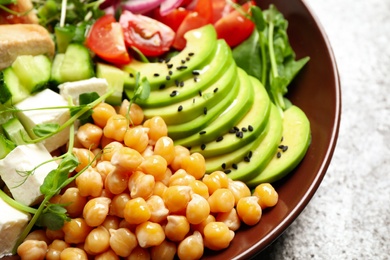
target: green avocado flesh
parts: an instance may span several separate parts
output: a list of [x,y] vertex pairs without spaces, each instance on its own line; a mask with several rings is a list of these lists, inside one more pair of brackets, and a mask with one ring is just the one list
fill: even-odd
[[[282,114],[271,101],[266,90],[259,80],[249,75],[235,64],[231,51],[225,41],[217,39],[214,28],[210,25],[190,31],[186,34],[187,44],[186,48],[168,61],[149,63],[142,63],[135,60],[122,68],[131,75],[139,75],[147,78],[151,86],[150,96],[145,100],[136,102],[143,108],[146,119],[161,115],[168,127],[168,135],[173,139],[175,144],[187,147],[193,152],[201,153],[206,158],[206,174],[218,170],[226,172],[231,179],[248,182],[252,185],[260,182],[277,180],[295,167],[305,154],[309,141],[304,144],[305,149],[298,145],[294,145],[295,141],[302,136],[310,135],[310,126],[304,127],[304,133],[290,122],[291,115],[299,114],[293,105]],[[275,158],[280,149],[282,137],[286,137],[283,142],[294,139],[292,143],[286,144],[290,148],[275,162]],[[125,83],[125,93],[131,98],[133,94],[135,81],[130,76]]]
[[267,124],[270,112],[271,102],[265,89],[259,81],[249,75],[251,83],[254,90],[254,100],[253,105],[248,112],[237,125],[230,129],[223,135],[223,139],[218,142],[213,141],[192,147],[190,151],[202,153],[207,158],[223,154],[230,153],[247,144],[257,139],[262,135]]
[[263,171],[258,174],[258,175],[247,182],[248,185],[254,187],[260,183],[269,182],[274,182],[282,178],[296,167],[302,160],[310,144],[311,140],[310,123],[304,112],[298,107],[293,105],[284,112],[283,123],[283,139],[278,149],[279,156],[274,155],[269,163]]

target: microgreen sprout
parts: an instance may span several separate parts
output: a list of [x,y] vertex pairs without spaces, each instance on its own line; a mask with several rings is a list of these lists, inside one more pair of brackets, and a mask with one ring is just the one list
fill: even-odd
[[[108,96],[112,94],[112,90],[104,95],[90,103],[79,108],[69,120],[63,125],[59,127],[48,124],[43,124],[44,126],[39,127],[40,130],[45,129],[43,136],[34,140],[34,142],[41,141],[50,136],[61,131],[66,127],[69,127],[70,131],[69,136],[68,149],[66,153],[56,158],[56,160],[60,160],[57,168],[49,172],[40,188],[40,190],[44,197],[43,200],[37,209],[33,213],[28,207],[26,211],[34,214],[13,248],[13,253],[16,253],[17,248],[35,225],[48,228],[54,230],[60,229],[69,218],[66,212],[65,205],[50,203],[50,199],[61,191],[65,187],[73,181],[89,167],[99,156],[98,154],[85,168],[69,178],[69,174],[73,172],[79,164],[78,159],[73,152],[74,142],[74,123],[78,118],[101,102]],[[33,173],[36,168],[35,168],[27,173]],[[70,99],[69,103],[70,103],[69,107],[72,107],[72,103]],[[41,133],[39,130],[35,133]],[[11,205],[15,205],[14,201]]]
[[137,99],[141,100],[145,100],[149,97],[150,93],[150,84],[146,77],[141,77],[139,72],[137,72],[135,76],[135,84],[133,97],[130,99],[129,104],[128,110],[126,116],[130,123],[132,124],[130,116],[130,109],[132,104],[136,102]]

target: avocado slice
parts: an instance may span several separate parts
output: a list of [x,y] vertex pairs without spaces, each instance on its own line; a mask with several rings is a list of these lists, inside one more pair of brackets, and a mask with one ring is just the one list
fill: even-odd
[[[217,37],[216,32],[213,26],[209,24],[198,29],[189,31],[185,35],[187,42],[186,47],[179,53],[168,60],[157,62],[146,63],[133,59],[131,63],[122,67],[122,69],[134,76],[139,72],[142,77],[146,77],[149,81],[152,90],[156,90],[160,88],[161,85],[167,84],[167,76],[171,82],[192,76],[192,71],[199,69],[209,62],[208,58],[213,58],[217,45]],[[127,84],[134,86],[135,82],[135,78],[134,77],[128,80]],[[199,46],[203,46],[200,49]]]
[[209,109],[207,109],[207,114],[204,113],[200,116],[194,119],[181,124],[168,125],[168,134],[171,138],[175,140],[184,138],[195,134],[199,134],[199,132],[211,123],[223,113],[232,103],[238,95],[240,88],[240,80],[236,77],[231,87],[229,92],[221,101],[217,103]]
[[311,141],[311,136],[310,123],[304,112],[297,106],[293,105],[284,111],[283,126],[283,139],[278,150],[279,156],[275,155],[263,171],[255,177],[247,182],[247,186],[254,187],[261,183],[268,182],[274,182],[281,179],[298,165],[305,155]]
[[[138,100],[138,104],[145,108],[149,108],[165,106],[170,104],[173,102],[179,102],[197,95],[200,91],[204,91],[209,86],[216,82],[234,62],[231,53],[231,51],[225,41],[219,40],[218,39],[216,51],[208,57],[203,58],[208,60],[201,66],[191,71],[191,76],[174,80],[169,80],[159,88],[151,91],[149,97],[145,100]],[[134,86],[126,84],[125,89],[126,93],[129,97],[133,96]]]
[[[248,112],[236,126],[223,135],[223,140],[219,142],[211,142],[204,144],[191,147],[191,152],[200,152],[206,159],[220,155],[233,152],[243,146],[245,146],[256,139],[263,133],[268,121],[270,112],[271,102],[269,97],[265,88],[256,78],[249,76],[254,90],[254,100],[253,105]],[[242,156],[237,155],[237,158],[241,158]]]
[[246,158],[238,158],[238,162],[233,165],[226,165],[224,170],[231,179],[235,180],[248,181],[254,177],[265,168],[275,154],[282,137],[283,120],[280,113],[274,104],[272,104],[269,119],[270,128],[267,134],[257,147],[256,147],[246,156],[249,160],[249,162],[244,159]]
[[[248,75],[241,69],[237,67],[237,73],[235,73],[239,79],[240,82],[238,95],[230,105],[223,113],[200,132],[187,137],[181,139],[175,140],[175,144],[191,147],[195,145],[200,145],[214,140],[218,142],[220,137],[239,122],[247,113],[250,109],[254,101],[254,90],[252,86]],[[200,133],[205,132],[204,135]]]
[[206,173],[211,173],[215,171],[224,171],[228,168],[231,168],[233,164],[237,164],[239,162],[243,160],[249,160],[249,154],[260,145],[264,138],[268,135],[271,125],[266,119],[267,123],[265,127],[262,132],[258,135],[256,139],[251,142],[246,143],[246,144],[236,148],[234,151],[224,153],[224,154],[211,157],[207,157],[205,161],[206,163]]
[[168,125],[184,123],[203,115],[205,107],[208,109],[220,102],[225,98],[231,89],[231,87],[234,82],[237,68],[235,64],[231,63],[230,67],[226,71],[219,79],[202,92],[195,91],[193,96],[178,103],[174,102],[174,96],[172,99],[173,103],[167,106],[163,106],[156,108],[143,108],[145,118],[150,118],[157,115],[162,117]]

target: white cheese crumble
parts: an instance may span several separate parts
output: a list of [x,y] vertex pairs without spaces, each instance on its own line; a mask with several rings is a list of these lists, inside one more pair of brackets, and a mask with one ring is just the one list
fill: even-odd
[[0,258],[12,254],[12,250],[16,242],[26,226],[30,218],[29,214],[22,212],[14,208],[8,204],[2,199],[0,197],[0,212],[2,212],[0,215]]
[[[28,206],[33,205],[41,201],[43,197],[40,191],[40,187],[43,183],[44,179],[50,171],[57,168],[58,164],[53,161],[47,162],[53,158],[43,145],[40,143],[38,144],[34,144],[20,145],[13,149],[4,159],[0,160],[0,176],[10,191],[14,199],[19,202]],[[28,175],[25,172],[33,170],[36,166],[38,166],[32,174]]]
[[[64,108],[62,109],[46,109],[38,110],[20,111],[17,115],[26,130],[32,138],[36,138],[36,136],[32,130],[37,124],[56,123],[60,125],[64,124],[70,117],[69,109]],[[16,105],[17,108],[23,110],[47,107],[60,107],[68,106],[67,101],[59,94],[49,89],[46,89],[38,93],[27,98]],[[67,143],[69,136],[69,127],[49,138],[44,140],[43,143],[48,151],[51,152]]]
[[78,105],[79,103],[79,95],[85,93],[95,92],[100,96],[104,95],[107,92],[108,88],[108,84],[106,79],[93,77],[89,79],[71,82],[67,82],[62,84],[58,86],[60,93],[66,100],[70,97],[72,98],[74,105]]

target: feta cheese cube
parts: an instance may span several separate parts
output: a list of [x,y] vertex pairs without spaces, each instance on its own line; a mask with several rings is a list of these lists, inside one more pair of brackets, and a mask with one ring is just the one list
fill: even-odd
[[12,250],[19,237],[27,225],[30,218],[30,215],[14,208],[8,204],[2,199],[0,197],[0,212],[3,212],[0,215],[0,258],[12,254]]
[[107,80],[102,78],[98,78],[94,77],[89,79],[71,82],[67,82],[62,84],[58,86],[60,93],[66,100],[70,97],[72,98],[74,104],[77,105],[79,104],[79,95],[85,93],[95,92],[101,96],[105,94],[107,92],[108,86]]
[[[70,117],[69,109],[64,108],[62,109],[46,109],[40,110],[20,111],[17,115],[26,130],[32,138],[36,138],[36,135],[34,134],[32,129],[39,124],[52,123],[56,123],[60,125],[64,124]],[[31,96],[17,104],[16,107],[21,110],[48,107],[53,107],[68,106],[67,101],[59,94],[49,89],[46,89],[36,94]],[[69,128],[67,128],[51,137],[43,141],[43,143],[48,151],[51,152],[67,143],[69,136]]]
[[[40,186],[42,185],[45,178],[50,171],[57,168],[58,164],[54,161],[46,162],[53,158],[43,145],[42,143],[36,144],[19,145],[7,155],[4,159],[0,160],[0,176],[10,191],[14,199],[19,202],[28,206],[33,205],[41,201],[43,197],[40,191]],[[27,176],[26,171],[32,171],[37,165],[40,165],[33,173]]]

